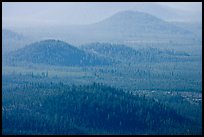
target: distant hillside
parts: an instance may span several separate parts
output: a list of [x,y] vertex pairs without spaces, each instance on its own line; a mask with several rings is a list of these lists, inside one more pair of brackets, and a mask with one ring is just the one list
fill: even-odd
[[55,65],[63,66],[82,65],[106,65],[110,63],[110,62],[103,58],[100,58],[92,54],[88,54],[81,50],[62,41],[56,40],[46,40],[38,42],[37,42],[24,47],[24,48],[11,52],[10,53],[6,55],[6,63],[11,65],[12,64],[19,64],[19,63],[23,65],[25,62],[25,64],[30,63],[38,64]]
[[32,39],[31,41],[31,38],[28,37],[23,35],[23,34],[7,29],[2,29],[2,51],[3,55],[11,51],[14,51],[21,48],[30,43],[31,43]]
[[5,39],[3,38],[12,39],[19,40],[23,38],[23,35],[17,33],[13,31],[6,29],[2,29],[2,38]]
[[173,24],[177,26],[186,30],[190,31],[196,35],[201,42],[202,42],[202,23],[198,22],[172,22]]
[[132,48],[125,45],[118,44],[102,43],[93,43],[91,44],[83,45],[82,48],[87,51],[102,56],[111,58],[114,60],[125,62],[130,62],[134,63],[139,62],[148,62],[175,61],[184,61],[186,57],[187,59],[189,55],[190,54],[183,52],[177,52],[173,50],[161,50],[154,48],[149,48],[139,49],[137,50]]
[[17,48],[19,44],[20,44],[23,39],[23,35],[17,33],[13,31],[6,29],[2,29],[2,50],[3,56],[5,52],[6,53],[10,51],[15,50],[15,48]]

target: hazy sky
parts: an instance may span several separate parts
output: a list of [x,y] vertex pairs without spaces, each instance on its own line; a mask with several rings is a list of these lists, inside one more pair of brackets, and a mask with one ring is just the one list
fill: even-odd
[[161,5],[164,5],[177,9],[191,11],[195,11],[196,13],[196,11],[200,12],[202,9],[202,2],[155,2]]
[[[168,20],[168,19],[173,21],[178,19],[183,20],[192,21],[196,21],[200,18],[202,18],[202,2],[165,2],[164,3],[160,2],[156,2],[152,3],[148,2],[143,3],[133,2],[135,3],[125,2],[127,3],[121,2],[114,3],[112,2],[108,3],[106,2],[100,3],[102,2],[94,2],[90,3],[86,2],[74,3],[75,2],[59,3],[43,3],[23,2],[25,3],[19,2],[3,2],[2,7],[2,13],[3,27],[18,27],[22,26],[45,25],[58,25],[81,24],[88,24],[100,21],[114,14],[119,11],[126,10],[138,10],[143,11],[157,15],[162,18],[163,17]],[[173,14],[177,14],[179,15],[174,17]],[[164,13],[160,12],[163,11]]]

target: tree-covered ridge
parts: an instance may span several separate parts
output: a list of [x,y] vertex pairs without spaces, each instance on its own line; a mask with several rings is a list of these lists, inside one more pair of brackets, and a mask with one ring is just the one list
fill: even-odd
[[19,49],[19,50],[8,53],[6,60],[6,63],[13,64],[25,63],[44,64],[50,65],[67,66],[73,66],[94,65],[106,65],[110,63],[109,61],[104,58],[100,58],[94,55],[90,54],[87,53],[63,41],[50,39],[51,40],[46,40],[38,42],[33,43],[24,47],[24,48]]
[[123,63],[132,62],[130,63],[147,62],[174,62],[187,61],[191,58],[188,57],[190,56],[188,53],[179,51],[171,50],[163,50],[155,48],[149,48],[135,49],[122,44],[101,43],[100,43],[90,43],[92,44],[83,45],[82,48],[86,51],[102,56],[111,58],[111,59],[119,61]]
[[176,62],[187,61],[191,60],[189,53],[170,50],[160,50],[156,48],[151,48],[141,49],[137,50],[127,46],[121,44],[99,43],[94,43],[82,46],[81,49],[71,45],[63,41],[50,39],[42,41],[33,43],[15,51],[5,54],[3,60],[3,64],[11,65],[15,65],[36,64],[52,65],[61,66],[85,66],[108,65],[120,63],[132,63],[134,64],[140,62]]
[[194,123],[194,122],[180,115],[170,107],[164,105],[152,99],[148,99],[144,96],[134,95],[128,92],[124,92],[123,90],[101,84],[94,83],[90,85],[82,85],[78,86],[74,85],[67,85],[61,82],[57,83],[51,83],[53,82],[45,83],[24,82],[16,85],[4,87],[3,92],[2,118],[3,120],[3,134],[197,134],[201,132],[199,128]]

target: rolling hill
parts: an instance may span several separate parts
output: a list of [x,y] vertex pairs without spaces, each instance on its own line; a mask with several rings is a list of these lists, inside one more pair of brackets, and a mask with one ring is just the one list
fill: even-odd
[[65,66],[74,66],[81,65],[79,66],[88,65],[106,65],[110,63],[111,62],[105,59],[106,58],[101,58],[96,56],[93,54],[88,54],[81,50],[62,41],[49,39],[51,40],[46,40],[38,42],[28,45],[23,48],[16,51],[11,52],[6,55],[5,63],[8,64],[16,64],[14,65],[21,64],[25,64],[29,63],[40,64],[52,65]]

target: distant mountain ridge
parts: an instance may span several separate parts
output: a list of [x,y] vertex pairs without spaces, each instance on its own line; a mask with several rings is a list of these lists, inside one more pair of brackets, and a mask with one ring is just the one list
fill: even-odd
[[69,32],[69,38],[71,35],[73,39],[74,38],[75,41],[81,41],[81,43],[102,42],[112,42],[127,43],[130,41],[135,41],[136,43],[145,41],[147,43],[151,41],[161,42],[165,42],[167,43],[172,41],[177,42],[183,43],[184,42],[194,42],[196,36],[191,32],[187,30],[177,26],[172,23],[164,21],[163,20],[156,17],[147,13],[134,11],[123,11],[115,14],[108,18],[107,18],[100,22],[88,25],[83,25],[74,27],[74,26],[70,27],[67,28],[67,32]]
[[121,11],[123,12],[119,12],[108,18],[100,22],[91,25],[95,26],[94,25],[101,27],[103,29],[110,29],[109,31],[111,30],[110,27],[112,27],[114,31],[114,32],[118,33],[122,32],[126,34],[139,35],[145,33],[153,33],[157,32],[167,35],[174,33],[175,34],[190,34],[191,36],[191,32],[189,31],[176,26],[175,25],[165,21],[147,13],[135,11]]
[[171,22],[167,22],[155,16],[148,13],[133,10],[135,11],[121,11],[99,22],[87,25],[72,25],[56,26],[51,29],[47,26],[43,27],[43,31],[39,31],[41,28],[37,28],[33,31],[27,33],[40,40],[44,39],[53,38],[64,40],[74,44],[75,45],[80,45],[85,43],[102,42],[114,42],[128,44],[136,44],[145,43],[149,44],[154,43],[171,43],[194,44],[199,39],[195,34],[184,27],[179,26]]

